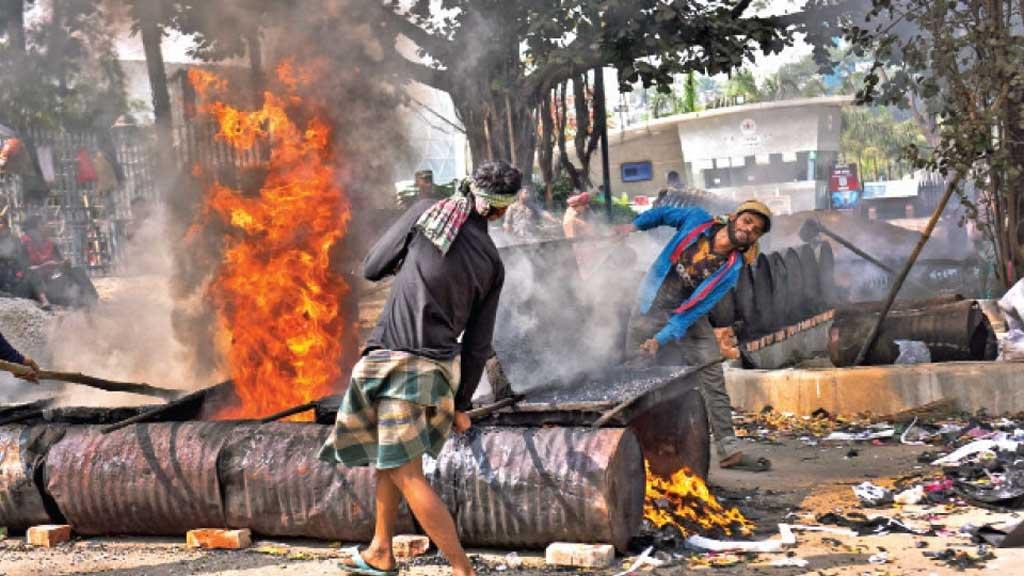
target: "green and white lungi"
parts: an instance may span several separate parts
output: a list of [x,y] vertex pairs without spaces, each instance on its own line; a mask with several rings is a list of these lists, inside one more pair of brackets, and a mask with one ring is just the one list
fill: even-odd
[[366,354],[354,367],[350,383],[338,413],[334,431],[320,452],[320,458],[333,463],[341,463],[351,467],[371,465],[379,469],[395,468],[421,457],[425,453],[437,458],[451,430],[454,414],[454,398],[460,382],[460,361],[458,357],[447,361],[434,360],[406,352],[379,349]]

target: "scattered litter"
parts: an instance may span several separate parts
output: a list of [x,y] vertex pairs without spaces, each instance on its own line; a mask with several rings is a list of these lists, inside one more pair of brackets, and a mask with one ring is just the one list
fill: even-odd
[[889,557],[887,552],[880,552],[869,557],[868,562],[872,564],[885,564],[889,562]]
[[1024,522],[1020,522],[1005,529],[999,529],[990,524],[979,527],[973,527],[966,532],[971,534],[976,543],[988,544],[1000,548],[1017,548],[1024,547]]
[[523,560],[519,557],[517,553],[513,551],[506,555],[503,560],[503,564],[512,569],[516,569],[520,568],[523,564]]
[[625,576],[638,570],[643,566],[660,567],[663,563],[663,562],[652,557],[652,554],[654,550],[654,546],[649,546],[635,559],[625,571],[616,574],[613,576]]
[[706,538],[698,535],[690,536],[685,542],[686,547],[694,550],[716,552],[745,552],[766,553],[779,552],[785,546],[790,546],[796,543],[795,537],[792,531],[793,526],[785,524],[779,524],[780,539],[760,541],[729,541]]
[[924,531],[915,530],[896,519],[883,516],[875,516],[869,519],[864,514],[853,513],[845,517],[832,511],[817,517],[818,523],[837,525],[852,529],[860,536],[871,535],[877,535],[889,533],[902,533],[915,534],[921,536],[935,536],[934,530]]
[[899,348],[899,354],[897,358],[894,362],[896,364],[917,364],[930,363],[931,359],[930,350],[924,342],[912,340],[894,340],[894,342]]
[[992,440],[978,440],[965,445],[946,456],[933,461],[932,465],[942,466],[957,464],[968,457],[983,451],[991,451],[995,449],[1010,451],[1016,451],[1019,443],[1011,440]]
[[787,557],[774,560],[768,565],[774,567],[794,567],[801,568],[806,567],[809,563],[809,561],[805,559],[797,557]]
[[904,491],[897,494],[893,497],[893,501],[898,504],[907,505],[920,504],[926,497],[924,487],[919,485]]
[[876,485],[870,482],[864,482],[853,487],[853,491],[863,505],[871,507],[879,507],[884,506],[893,502],[893,496],[891,491],[885,488]]
[[961,550],[956,550],[949,548],[939,552],[924,551],[923,555],[936,561],[959,570],[964,570],[970,568],[980,568],[984,566],[987,561],[995,558],[995,556],[987,546],[979,546],[976,554]]
[[890,438],[894,437],[895,433],[895,429],[890,428],[877,431],[849,432],[832,432],[822,440],[827,441],[836,442],[851,441],[867,441]]
[[845,536],[851,536],[855,537],[860,535],[852,530],[839,528],[835,528],[828,526],[799,525],[779,524],[780,534],[785,542],[787,538],[787,532],[797,531],[818,532],[828,533]]

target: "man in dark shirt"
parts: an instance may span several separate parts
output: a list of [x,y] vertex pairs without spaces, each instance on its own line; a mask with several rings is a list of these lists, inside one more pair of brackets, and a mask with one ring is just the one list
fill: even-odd
[[493,353],[491,342],[504,272],[500,256],[488,234],[488,222],[501,219],[522,183],[520,171],[504,162],[484,162],[453,196],[437,202],[422,200],[413,205],[376,243],[364,261],[364,277],[376,281],[390,275],[396,275],[387,303],[356,367],[339,411],[334,433],[321,452],[321,459],[350,466],[374,465],[378,470],[375,536],[366,551],[353,550],[342,567],[351,572],[366,574],[397,571],[391,544],[399,500],[403,495],[423,529],[451,563],[455,575],[473,575],[472,567],[458,539],[453,519],[422,473],[422,457],[426,452],[436,458],[452,427],[461,433],[470,427],[467,411],[486,362]]

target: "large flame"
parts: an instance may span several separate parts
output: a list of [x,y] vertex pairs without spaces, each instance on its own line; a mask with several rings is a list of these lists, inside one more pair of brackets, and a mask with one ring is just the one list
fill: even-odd
[[647,479],[644,510],[644,517],[658,528],[668,525],[674,525],[684,535],[713,533],[730,536],[736,533],[748,535],[754,526],[737,508],[725,509],[717,500],[702,479],[685,468],[678,470],[668,479],[656,475],[651,472],[649,465],[645,462],[647,469]]
[[198,97],[197,110],[213,118],[219,130],[216,136],[238,151],[252,151],[258,142],[269,146],[269,157],[262,167],[266,171],[258,194],[246,194],[215,181],[207,190],[202,218],[216,217],[229,227],[223,259],[209,289],[228,343],[227,360],[240,404],[227,407],[215,416],[222,418],[256,418],[330,394],[341,374],[342,334],[346,327],[340,304],[349,291],[345,281],[331,269],[331,250],[345,234],[350,215],[347,197],[339,185],[332,162],[331,129],[318,107],[300,95],[309,79],[287,63],[277,68],[280,95],[266,92],[261,109],[243,111],[216,99],[227,90],[226,82],[212,74],[194,69],[188,73]]

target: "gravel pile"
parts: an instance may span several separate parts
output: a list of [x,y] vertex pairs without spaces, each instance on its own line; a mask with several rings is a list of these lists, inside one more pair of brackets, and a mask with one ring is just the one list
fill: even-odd
[[45,311],[33,300],[19,298],[0,297],[0,331],[9,342],[22,353],[37,359],[42,359],[46,353],[49,332],[58,313]]

